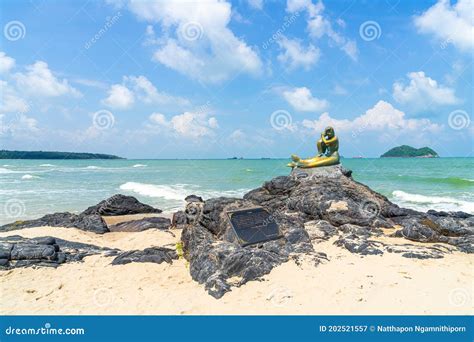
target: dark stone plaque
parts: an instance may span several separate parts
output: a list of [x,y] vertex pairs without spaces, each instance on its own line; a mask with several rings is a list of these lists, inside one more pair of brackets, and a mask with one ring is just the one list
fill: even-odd
[[258,207],[227,212],[233,229],[238,239],[239,243],[243,246],[259,243],[280,238],[281,236],[278,225],[270,214],[264,208]]

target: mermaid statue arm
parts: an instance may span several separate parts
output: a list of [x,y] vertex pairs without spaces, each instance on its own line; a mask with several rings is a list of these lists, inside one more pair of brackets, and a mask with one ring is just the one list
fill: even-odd
[[323,142],[327,145],[329,145],[337,141],[339,139],[335,136],[331,138],[327,139],[326,140],[325,136],[322,136],[322,138]]

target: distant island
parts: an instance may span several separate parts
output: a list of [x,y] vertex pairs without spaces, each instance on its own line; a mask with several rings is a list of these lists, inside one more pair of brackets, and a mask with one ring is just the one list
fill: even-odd
[[440,156],[432,149],[428,147],[424,147],[417,149],[413,147],[406,145],[401,146],[395,147],[386,152],[380,156],[381,158],[388,157],[406,157],[429,158],[436,158]]
[[48,151],[16,151],[0,150],[0,159],[125,159],[117,156],[105,154],[87,153],[64,152]]

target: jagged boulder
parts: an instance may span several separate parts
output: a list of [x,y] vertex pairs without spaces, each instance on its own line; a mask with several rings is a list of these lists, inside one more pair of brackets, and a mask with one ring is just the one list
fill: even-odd
[[88,208],[81,213],[84,215],[91,215],[95,214],[103,216],[131,215],[134,214],[157,213],[161,213],[162,210],[154,208],[146,204],[142,203],[132,196],[128,196],[120,194],[117,194],[107,199],[102,201],[95,205]]
[[[0,226],[0,231],[8,231],[25,228],[47,226],[58,227],[75,228],[100,234],[109,232],[108,226],[101,216],[107,216],[133,214],[156,213],[161,213],[162,211],[140,202],[135,197],[118,194],[111,197],[95,205],[90,207],[78,215],[69,212],[48,214],[38,219],[23,221],[17,221],[7,225]],[[142,230],[151,228],[151,225],[162,227],[167,224],[169,220],[163,219],[159,222],[145,219],[140,222],[135,222],[135,224],[130,224],[131,229]]]
[[[386,252],[399,253],[406,258],[439,258],[456,248],[462,252],[474,253],[474,216],[464,213],[449,213],[432,211],[424,213],[402,208],[389,201],[386,197],[351,179],[351,172],[339,165],[308,170],[295,169],[289,176],[278,176],[246,194],[242,199],[220,197],[203,201],[195,199],[188,201],[185,211],[187,225],[183,231],[182,238],[185,256],[190,261],[190,272],[194,280],[204,284],[207,291],[216,298],[220,298],[234,286],[239,286],[250,280],[257,279],[293,256],[297,260],[300,255],[313,255],[316,261],[323,257],[314,250],[319,242],[334,238],[335,245],[361,255],[382,255]],[[242,247],[235,238],[227,213],[232,210],[260,206],[270,213],[272,218],[280,227],[282,238],[249,246]],[[444,243],[455,247],[437,245],[389,244],[378,238],[388,237],[386,231],[391,231],[393,236],[420,242]]]
[[187,222],[187,217],[185,212],[181,210],[174,213],[173,212],[172,220],[172,224],[171,222],[172,227],[183,227]]
[[135,250],[124,252],[120,254],[112,261],[112,265],[122,265],[134,262],[144,262],[155,263],[159,264],[165,262],[171,264],[173,260],[178,259],[178,256],[175,250],[164,247],[152,247],[141,250]]
[[445,243],[455,246],[463,252],[474,253],[474,216],[464,213],[440,213],[431,210],[427,213],[419,213],[415,215],[396,217],[391,219],[403,228],[394,234],[394,236],[401,237],[418,242]]
[[[213,296],[217,298],[221,297],[234,286],[239,286],[250,280],[256,279],[268,273],[276,266],[288,260],[292,253],[306,253],[310,254],[314,252],[307,233],[301,220],[276,213],[272,217],[279,226],[282,238],[257,244],[252,246],[242,247],[236,240],[236,238],[226,212],[255,206],[249,201],[241,199],[221,197],[205,201],[198,210],[191,210],[192,214],[188,218],[188,226],[183,230],[182,239],[185,258],[189,259],[191,276],[200,283],[204,283],[207,291]],[[194,203],[190,202],[187,209],[193,208]]]
[[17,221],[7,225],[0,226],[0,231],[9,231],[26,228],[47,226],[56,227],[75,228],[100,234],[109,232],[107,225],[100,215],[95,214],[89,215],[80,214],[78,215],[66,212],[62,213],[48,214],[38,219],[23,221]]
[[127,221],[116,224],[109,227],[109,230],[113,232],[138,232],[150,229],[156,229],[165,230],[170,228],[171,224],[171,220],[167,218],[161,217],[148,217],[143,219]]
[[6,237],[0,238],[0,268],[6,269],[31,266],[43,266],[56,267],[63,263],[80,261],[87,256],[97,254],[112,255],[117,254],[118,250],[64,240],[48,236],[28,239],[17,235]]

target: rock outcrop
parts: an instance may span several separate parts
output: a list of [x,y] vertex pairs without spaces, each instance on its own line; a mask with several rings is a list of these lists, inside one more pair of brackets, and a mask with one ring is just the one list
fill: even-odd
[[84,257],[99,254],[110,257],[115,256],[111,263],[113,265],[122,265],[135,262],[141,262],[160,263],[165,262],[171,264],[173,260],[178,259],[178,255],[175,249],[163,247],[152,247],[141,250],[124,251],[82,243],[74,242],[48,236],[28,239],[17,235],[6,237],[0,237],[0,269],[9,269],[32,266],[37,267],[57,267],[65,263],[82,261]]
[[81,213],[84,215],[91,215],[95,214],[103,216],[131,215],[135,214],[156,213],[161,213],[162,210],[154,208],[146,204],[139,202],[135,197],[131,196],[126,196],[121,194],[117,194],[107,199],[102,201],[95,205],[88,208]]
[[112,225],[108,228],[112,232],[138,232],[150,229],[156,229],[165,230],[171,228],[171,220],[167,218],[161,217],[148,217],[143,219],[127,221]]
[[117,255],[118,250],[100,247],[92,245],[68,241],[48,236],[29,239],[14,235],[15,236],[4,237],[0,238],[0,269],[8,269],[20,267],[35,266],[43,266],[56,267],[63,263],[80,261],[87,256],[97,254],[103,254],[109,256]]
[[[163,211],[139,202],[135,197],[117,194],[95,205],[90,207],[78,215],[66,212],[50,214],[44,216],[38,219],[23,221],[17,221],[7,225],[0,226],[0,231],[8,231],[26,228],[46,226],[58,227],[75,228],[100,234],[109,232],[109,228],[101,216],[125,215],[153,213],[160,213]],[[168,219],[155,220],[148,218],[132,224],[125,224],[117,229],[137,229],[135,230],[122,230],[125,231],[138,231],[150,228],[154,225],[161,229],[169,222]]]
[[[333,238],[335,245],[361,255],[381,255],[385,253],[399,253],[406,258],[439,258],[455,249],[470,253],[474,253],[474,216],[464,213],[447,213],[431,211],[427,213],[401,208],[366,186],[353,180],[350,171],[337,165],[306,170],[296,169],[288,176],[281,176],[264,183],[261,187],[247,193],[243,199],[219,197],[203,201],[195,196],[190,196],[185,211],[187,224],[182,234],[184,256],[190,261],[190,272],[193,279],[204,284],[207,291],[216,298],[220,298],[234,286],[239,286],[250,280],[255,280],[268,273],[276,266],[292,258],[297,260],[302,254],[311,256],[316,264],[327,256],[317,253],[317,242]],[[228,211],[257,206],[265,208],[280,228],[282,238],[244,247],[237,242],[227,215]],[[406,244],[386,243],[379,238],[392,236],[407,239]],[[437,243],[423,246],[410,244],[408,240]]]
[[120,254],[112,261],[112,265],[121,265],[130,263],[135,262],[144,262],[155,263],[159,264],[165,262],[171,264],[173,260],[179,259],[175,250],[164,247],[151,247],[143,250],[136,250],[124,252]]
[[9,231],[26,228],[47,226],[56,227],[75,228],[100,234],[109,232],[107,225],[100,215],[95,214],[89,215],[80,214],[80,215],[65,212],[63,213],[59,213],[49,214],[37,219],[25,221],[17,221],[13,223],[4,225],[0,227],[0,231]]
[[300,253],[313,254],[317,263],[317,256],[314,252],[308,234],[304,228],[303,221],[290,215],[275,215],[274,219],[279,225],[283,238],[245,247],[240,246],[236,241],[229,221],[225,212],[255,206],[251,201],[241,199],[220,197],[203,202],[189,202],[186,209],[188,215],[188,226],[183,230],[182,237],[184,254],[190,263],[190,272],[194,280],[204,284],[206,289],[213,297],[220,298],[231,289],[231,285],[239,286],[250,280],[256,279],[268,273],[276,266],[289,260],[293,253]]

